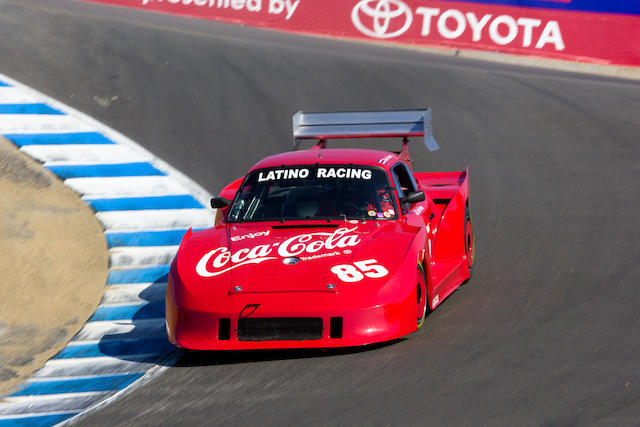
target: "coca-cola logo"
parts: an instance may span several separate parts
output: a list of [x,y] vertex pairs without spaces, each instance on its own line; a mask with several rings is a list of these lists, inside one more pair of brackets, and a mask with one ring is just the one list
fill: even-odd
[[402,0],[362,0],[353,8],[351,16],[352,20],[355,27],[364,34],[372,37],[381,39],[392,38],[402,35],[410,28],[413,20],[413,16],[409,7]]
[[243,265],[256,264],[271,260],[318,253],[324,250],[330,250],[357,246],[361,241],[358,234],[350,234],[357,230],[357,226],[353,228],[337,228],[333,233],[323,232],[310,233],[297,235],[283,241],[269,244],[262,244],[242,249],[232,252],[226,247],[220,247],[207,252],[198,262],[195,269],[197,274],[203,277],[213,277],[218,276]]

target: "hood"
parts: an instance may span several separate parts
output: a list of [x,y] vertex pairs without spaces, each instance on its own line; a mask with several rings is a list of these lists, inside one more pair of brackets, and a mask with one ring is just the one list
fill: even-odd
[[391,274],[399,265],[418,229],[396,221],[340,221],[311,224],[304,222],[260,224],[231,224],[195,233],[183,241],[178,258],[181,276],[187,275],[198,281],[212,281],[223,282],[230,292],[238,285],[246,292],[332,291],[327,285],[340,283],[340,266],[350,265],[354,262],[373,259]]

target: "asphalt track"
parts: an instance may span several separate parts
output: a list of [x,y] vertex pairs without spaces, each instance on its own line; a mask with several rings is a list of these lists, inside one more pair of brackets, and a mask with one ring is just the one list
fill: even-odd
[[478,257],[474,278],[428,317],[424,328],[407,339],[362,351],[187,354],[164,374],[111,405],[80,420],[79,425],[173,425],[177,424],[288,425],[638,425],[640,419],[640,302],[638,297],[640,221],[640,83],[520,68],[369,45],[285,35],[213,23],[56,0],[0,1],[0,71],[84,112],[132,138],[214,193],[265,155],[290,149],[291,115],[298,110],[434,107],[434,131],[442,150],[431,154],[417,144],[411,149],[416,170],[471,169],[472,201]]

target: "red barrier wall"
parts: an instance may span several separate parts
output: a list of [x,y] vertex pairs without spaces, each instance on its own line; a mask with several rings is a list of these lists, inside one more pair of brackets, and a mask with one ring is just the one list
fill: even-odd
[[603,13],[486,4],[456,1],[400,0],[84,0],[104,3],[293,32],[431,46],[472,49],[538,56],[577,61],[640,67],[640,15]]

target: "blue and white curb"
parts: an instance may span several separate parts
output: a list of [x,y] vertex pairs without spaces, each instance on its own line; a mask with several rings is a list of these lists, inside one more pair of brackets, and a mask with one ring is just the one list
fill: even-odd
[[92,207],[103,226],[109,250],[110,270],[101,304],[68,345],[25,382],[19,390],[0,399],[0,426],[49,426],[72,421],[80,415],[104,405],[152,378],[166,368],[176,348],[167,341],[164,320],[164,295],[169,265],[186,230],[212,227],[216,212],[206,208],[210,196],[204,189],[133,141],[79,112],[0,74],[0,134],[59,177]]

